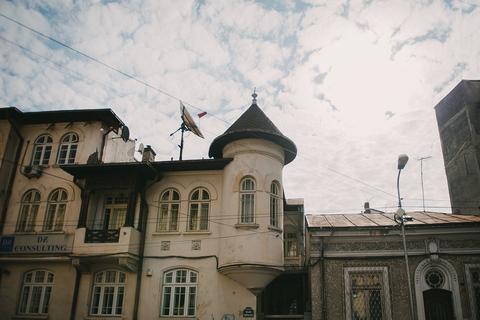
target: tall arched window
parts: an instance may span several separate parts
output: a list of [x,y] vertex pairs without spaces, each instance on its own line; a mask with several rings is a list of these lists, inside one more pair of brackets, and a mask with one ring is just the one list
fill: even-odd
[[115,270],[105,270],[95,274],[94,281],[93,291],[92,295],[91,312],[92,315],[121,315],[123,307],[126,281],[126,273]]
[[255,205],[255,182],[251,178],[247,178],[242,180],[240,190],[241,213],[240,222],[243,223],[254,223]]
[[18,221],[16,231],[19,232],[24,232],[35,231],[36,218],[40,204],[41,199],[40,194],[37,190],[28,190],[22,198],[22,202]]
[[63,227],[68,195],[65,189],[55,189],[51,194],[49,198],[48,203],[47,211],[44,224],[44,231],[61,231]]
[[51,272],[43,270],[34,270],[26,273],[24,277],[20,301],[18,312],[21,314],[47,314],[48,312],[50,298],[53,286],[54,274]]
[[209,211],[210,205],[210,196],[207,190],[203,188],[199,188],[194,191],[191,195],[190,200],[190,207],[188,221],[188,231],[199,231],[208,230]]
[[34,152],[32,160],[32,165],[45,165],[49,163],[50,156],[52,148],[53,140],[51,136],[47,135],[41,135],[36,139],[34,147]]
[[198,273],[187,269],[178,269],[165,272],[163,277],[162,296],[162,301],[160,313],[161,316],[195,316],[196,302],[198,277]]
[[270,225],[275,227],[279,227],[279,205],[280,197],[278,184],[276,182],[272,182],[270,188]]
[[157,231],[178,231],[178,217],[180,202],[180,197],[178,192],[172,189],[168,189],[163,193],[161,197],[159,209],[159,213],[157,225]]
[[75,133],[69,133],[62,138],[58,154],[58,158],[57,163],[60,164],[66,164],[75,163],[75,158],[77,150],[78,144],[78,135]]

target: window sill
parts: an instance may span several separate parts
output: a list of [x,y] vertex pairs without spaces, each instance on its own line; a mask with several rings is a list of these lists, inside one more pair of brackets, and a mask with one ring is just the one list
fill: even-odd
[[87,316],[82,319],[89,320],[103,320],[120,319],[124,319],[124,317],[120,315],[114,315],[110,316],[104,315],[101,315],[97,316]]
[[19,235],[34,235],[38,233],[35,231],[15,231],[14,234]]
[[271,225],[269,225],[268,228],[269,230],[274,231],[280,233],[284,232],[283,231],[283,230],[275,226]]
[[212,232],[208,230],[202,231],[198,231],[194,230],[196,231],[187,231],[183,234],[188,235],[210,235],[211,233]]
[[13,319],[23,319],[27,320],[34,319],[39,319],[43,320],[44,319],[48,319],[48,314],[23,314],[19,315],[15,315],[14,314]]
[[151,234],[154,236],[166,236],[175,235],[179,235],[182,234],[178,231],[164,231],[158,232],[158,231]]
[[37,234],[65,234],[65,231],[61,230],[63,231],[41,231]]
[[234,227],[238,229],[258,229],[259,227],[259,225],[255,223],[238,223],[237,225],[236,223]]

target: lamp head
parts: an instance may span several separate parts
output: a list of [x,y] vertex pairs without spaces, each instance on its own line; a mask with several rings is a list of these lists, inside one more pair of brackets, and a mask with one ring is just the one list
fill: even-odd
[[398,169],[403,169],[407,163],[409,158],[408,157],[406,154],[401,154],[400,156],[399,154],[398,161]]

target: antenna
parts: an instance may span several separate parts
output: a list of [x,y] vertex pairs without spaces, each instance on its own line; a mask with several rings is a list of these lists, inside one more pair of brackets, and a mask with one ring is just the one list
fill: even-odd
[[185,131],[190,131],[192,132],[199,137],[203,139],[204,138],[201,132],[193,119],[188,111],[183,104],[181,100],[180,102],[180,107],[181,117],[183,121],[179,129],[178,129],[169,136],[171,136],[180,130],[181,130],[181,143],[179,146],[180,150],[180,154],[179,158],[180,162],[182,159],[184,140],[183,136]]
[[141,154],[143,155],[144,150],[144,146],[143,143],[140,143],[139,147],[137,151]]
[[423,208],[423,212],[427,212],[425,210],[425,202],[424,191],[423,174],[423,161],[424,161],[428,160],[432,158],[432,156],[424,156],[426,157],[422,157],[416,158],[414,159],[421,162],[421,178],[422,194]]

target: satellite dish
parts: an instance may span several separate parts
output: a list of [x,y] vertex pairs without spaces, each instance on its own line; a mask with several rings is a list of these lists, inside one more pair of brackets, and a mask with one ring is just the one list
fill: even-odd
[[140,143],[138,151],[140,154],[143,154],[144,150],[144,146],[143,143]]
[[123,126],[122,130],[121,137],[125,143],[126,142],[129,140],[129,130],[127,126]]
[[171,136],[180,130],[181,130],[181,142],[179,146],[180,148],[180,154],[179,159],[181,162],[182,158],[183,148],[184,142],[183,135],[185,131],[190,131],[192,132],[199,137],[204,138],[198,127],[189,113],[186,109],[182,102],[183,101],[180,101],[180,105],[181,117],[183,121],[179,129],[178,129],[173,133],[169,135]]
[[192,132],[196,135],[202,138],[204,138],[198,127],[189,113],[186,109],[182,102],[180,100],[180,105],[181,117],[184,123],[188,130]]

